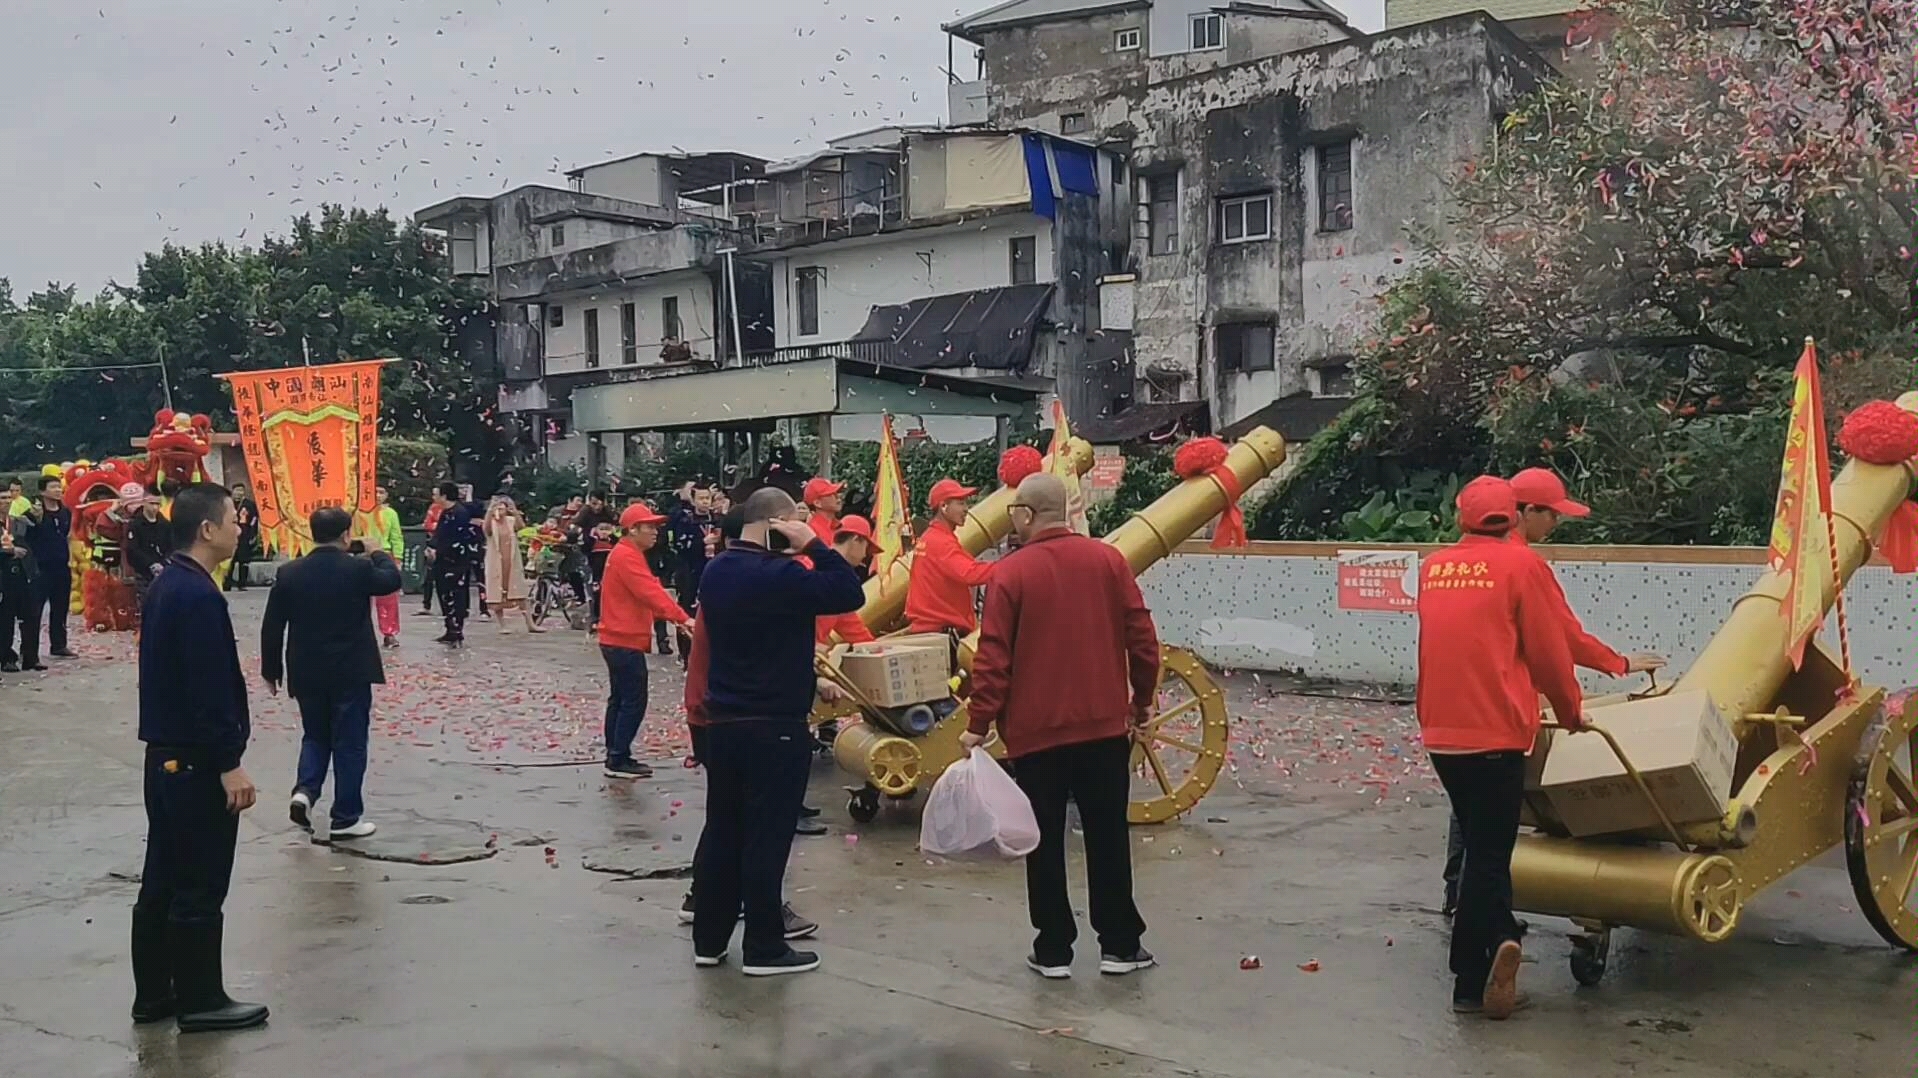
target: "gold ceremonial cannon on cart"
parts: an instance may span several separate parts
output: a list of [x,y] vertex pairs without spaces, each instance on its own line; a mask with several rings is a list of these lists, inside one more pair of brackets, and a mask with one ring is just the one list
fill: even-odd
[[[1843,846],[1859,906],[1875,929],[1892,945],[1918,952],[1918,915],[1911,903],[1918,872],[1918,787],[1911,776],[1918,731],[1918,695],[1891,714],[1882,687],[1861,686],[1841,699],[1846,683],[1840,664],[1814,640],[1800,669],[1792,669],[1781,605],[1788,580],[1769,570],[1736,604],[1703,653],[1671,691],[1703,690],[1733,721],[1738,743],[1730,803],[1720,821],[1680,826],[1669,822],[1645,834],[1578,839],[1540,832],[1521,835],[1511,861],[1516,909],[1571,918],[1588,933],[1574,938],[1571,969],[1580,984],[1596,984],[1606,968],[1611,927],[1625,925],[1717,942],[1731,935],[1744,905],[1757,893],[1828,850]],[[1832,499],[1839,588],[1866,562],[1895,511],[1913,490],[1913,462],[1883,466],[1854,460],[1833,480]],[[1606,701],[1592,701],[1587,714],[1601,730],[1606,722]],[[1918,413],[1918,394],[1906,394],[1897,404]]]
[[[1128,814],[1132,823],[1166,822],[1190,810],[1209,791],[1223,767],[1229,734],[1224,694],[1199,659],[1188,650],[1162,644],[1160,686],[1154,709],[1132,751],[1134,772],[1149,775],[1143,793],[1136,789]],[[863,701],[857,689],[831,663],[822,659],[819,672],[844,690],[862,721],[840,731],[832,745],[838,764],[864,783],[853,790],[848,809],[861,822],[875,817],[883,797],[904,800],[963,756],[958,740],[967,723],[963,683],[955,707],[922,737],[910,737],[886,712]],[[1217,479],[1205,475],[1184,481],[1103,539],[1123,552],[1135,576],[1164,558],[1226,508],[1228,494]],[[1259,426],[1232,447],[1224,463],[1245,491],[1278,468],[1285,458],[1285,442],[1275,431]],[[870,583],[862,618],[877,632],[894,627],[904,599]],[[1010,528],[1004,512],[1011,495],[1003,489],[993,518],[981,513],[993,499],[973,509],[978,532],[996,542]],[[969,670],[977,634],[960,643],[960,668]],[[846,711],[823,707],[813,716],[819,722]],[[973,545],[962,530],[961,539],[974,554],[988,544]]]

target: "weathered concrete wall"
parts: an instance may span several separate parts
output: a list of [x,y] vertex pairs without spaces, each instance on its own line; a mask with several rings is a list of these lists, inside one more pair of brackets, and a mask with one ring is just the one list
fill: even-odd
[[580,249],[567,248],[553,254],[497,266],[494,273],[495,294],[500,301],[529,300],[546,294],[613,286],[643,277],[707,264],[722,245],[724,233],[707,227],[688,226],[661,231],[646,231],[628,238]]
[[702,270],[690,270],[662,275],[636,283],[548,297],[548,302],[565,307],[564,325],[546,330],[545,374],[578,372],[587,369],[584,329],[588,309],[598,311],[599,367],[603,369],[627,366],[622,349],[622,305],[631,302],[635,308],[635,366],[657,365],[664,334],[664,299],[676,298],[683,338],[698,356],[713,358],[717,347],[716,300],[713,283]]
[[[1201,327],[1222,306],[1276,311],[1279,372],[1205,384],[1217,424],[1230,422],[1279,394],[1304,388],[1303,360],[1353,351],[1376,298],[1408,264],[1408,228],[1443,226],[1453,171],[1490,139],[1497,112],[1542,75],[1521,44],[1477,18],[1462,18],[1232,67],[1152,86],[1131,107],[1135,167],[1177,167],[1182,171],[1179,251],[1165,255],[1142,253],[1136,338],[1140,362],[1200,373]],[[1353,228],[1330,232],[1319,231],[1314,161],[1319,143],[1353,138]],[[1274,237],[1268,241],[1227,246],[1215,243],[1217,198],[1261,189],[1273,191]]]
[[1123,11],[1064,21],[999,30],[984,34],[985,80],[991,87],[989,113],[993,125],[1025,125],[1049,131],[1059,131],[1059,117],[1064,113],[1088,112],[1093,134],[1099,133],[1100,104],[1116,94],[1134,92],[1146,82],[1146,50],[1120,52],[1113,49],[1117,30],[1144,27],[1144,11]]
[[[1224,668],[1297,671],[1313,677],[1409,685],[1417,678],[1417,614],[1356,612],[1338,609],[1336,544],[1260,544],[1247,554],[1217,554],[1189,547],[1146,572],[1140,582],[1164,640],[1193,648],[1208,662]],[[1571,605],[1589,631],[1621,651],[1649,650],[1668,656],[1675,670],[1683,671],[1705,647],[1733,604],[1762,573],[1762,551],[1730,549],[1714,560],[1694,560],[1707,552],[1686,548],[1646,548],[1635,559],[1632,548],[1618,548],[1616,560],[1580,561],[1580,548],[1545,548]],[[1918,683],[1918,656],[1910,645],[1918,630],[1918,577],[1894,575],[1885,565],[1862,568],[1846,592],[1854,665],[1865,682],[1895,688]],[[1625,682],[1585,674],[1590,690],[1617,691]],[[1274,547],[1314,550],[1301,555],[1268,554]]]
[[[540,186],[524,186],[491,199],[489,207],[493,263],[496,268],[539,257],[551,251],[547,227],[534,222],[564,214],[584,212],[633,216],[643,221],[668,228],[679,218],[673,211],[623,200]],[[646,223],[621,226],[630,235],[646,231]],[[575,245],[569,234],[568,248]],[[570,234],[574,222],[568,222]]]

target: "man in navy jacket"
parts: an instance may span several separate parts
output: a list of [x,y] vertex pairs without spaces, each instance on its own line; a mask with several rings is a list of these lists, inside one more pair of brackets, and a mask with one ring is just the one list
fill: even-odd
[[143,604],[138,663],[139,738],[145,743],[144,797],[149,827],[141,889],[133,911],[132,956],[136,986],[133,1019],[141,1024],[176,1016],[181,1032],[238,1029],[262,1024],[268,1015],[266,1006],[233,1001],[224,991],[221,961],[223,906],[233,870],[239,814],[254,805],[257,791],[240,763],[250,735],[247,692],[226,600],[211,574],[238,546],[240,530],[231,496],[221,485],[200,483],[187,486],[175,497],[171,519],[175,552],[157,573]]
[[[707,819],[695,870],[694,950],[696,966],[716,966],[723,960],[743,903],[746,918],[741,967],[748,976],[806,972],[819,966],[818,955],[794,950],[785,939],[781,887],[805,791],[814,742],[807,724],[815,693],[814,650],[816,618],[856,610],[865,599],[859,574],[806,524],[790,494],[766,487],[745,499],[741,539],[709,561],[700,583],[700,605],[709,657],[704,711],[707,722]],[[804,553],[811,568],[794,556]]]

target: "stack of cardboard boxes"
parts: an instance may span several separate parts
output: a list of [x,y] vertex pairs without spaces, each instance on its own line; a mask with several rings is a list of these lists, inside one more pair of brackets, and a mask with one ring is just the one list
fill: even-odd
[[914,634],[888,638],[847,648],[838,658],[839,670],[874,705],[891,708],[944,699],[951,695],[951,642],[943,634]]

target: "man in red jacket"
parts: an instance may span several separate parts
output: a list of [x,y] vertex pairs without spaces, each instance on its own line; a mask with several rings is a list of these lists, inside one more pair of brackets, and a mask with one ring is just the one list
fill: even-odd
[[928,501],[935,518],[915,543],[908,587],[906,613],[911,630],[916,633],[941,632],[968,635],[976,628],[972,589],[989,583],[994,569],[993,564],[980,562],[965,551],[955,532],[965,522],[975,490],[947,477],[933,484]]
[[[1589,515],[1590,508],[1570,498],[1564,483],[1556,474],[1542,467],[1520,470],[1510,481],[1518,504],[1518,525],[1509,532],[1510,541],[1528,546],[1546,541],[1564,517],[1581,518]],[[1550,564],[1546,563],[1552,586],[1551,598],[1576,665],[1615,677],[1660,669],[1666,665],[1665,658],[1649,651],[1623,655],[1586,631],[1569,604]],[[1465,852],[1462,833],[1455,818],[1449,828],[1443,913],[1451,917],[1456,909]]]
[[1026,859],[1029,911],[1037,936],[1027,966],[1049,980],[1069,977],[1077,930],[1067,890],[1065,845],[1067,797],[1078,805],[1085,846],[1091,924],[1100,941],[1100,972],[1117,976],[1150,967],[1156,960],[1140,944],[1145,927],[1132,897],[1128,823],[1132,734],[1143,726],[1158,684],[1159,646],[1153,623],[1131,570],[1118,549],[1072,532],[1067,522],[1065,489],[1058,477],[1042,473],[1023,480],[1009,514],[1022,545],[996,567],[973,663],[969,726],[960,739],[967,749],[983,744],[996,725],[1019,783],[1032,802],[1041,835],[1039,847]]
[[833,544],[838,529],[839,515],[843,507],[844,483],[835,483],[824,477],[813,477],[803,486],[803,501],[810,511],[808,522],[816,535],[826,544]]
[[607,556],[599,594],[601,602],[599,632],[600,650],[608,668],[610,685],[604,727],[606,750],[604,773],[609,778],[631,779],[650,778],[651,767],[633,758],[632,748],[647,707],[648,677],[646,654],[652,647],[655,619],[663,619],[691,633],[691,619],[653,574],[645,555],[658,541],[659,526],[667,520],[642,502],[626,508],[618,521],[622,535]]
[[[851,515],[838,519],[832,541],[834,548],[854,569],[864,569],[870,557],[874,535],[871,524],[862,517]],[[871,642],[876,637],[865,624],[858,610],[842,614],[818,618],[816,642],[821,645],[831,645],[836,633],[840,642],[851,644]]]
[[1503,1019],[1523,1005],[1515,984],[1522,953],[1511,909],[1510,859],[1517,835],[1527,753],[1532,749],[1540,723],[1539,698],[1542,693],[1560,723],[1573,729],[1583,725],[1582,699],[1568,642],[1555,605],[1550,570],[1533,550],[1508,538],[1520,515],[1510,482],[1483,475],[1465,486],[1457,498],[1462,540],[1429,557],[1421,570],[1419,658],[1416,710],[1424,742],[1465,837],[1465,863],[1451,945],[1454,1011]]

